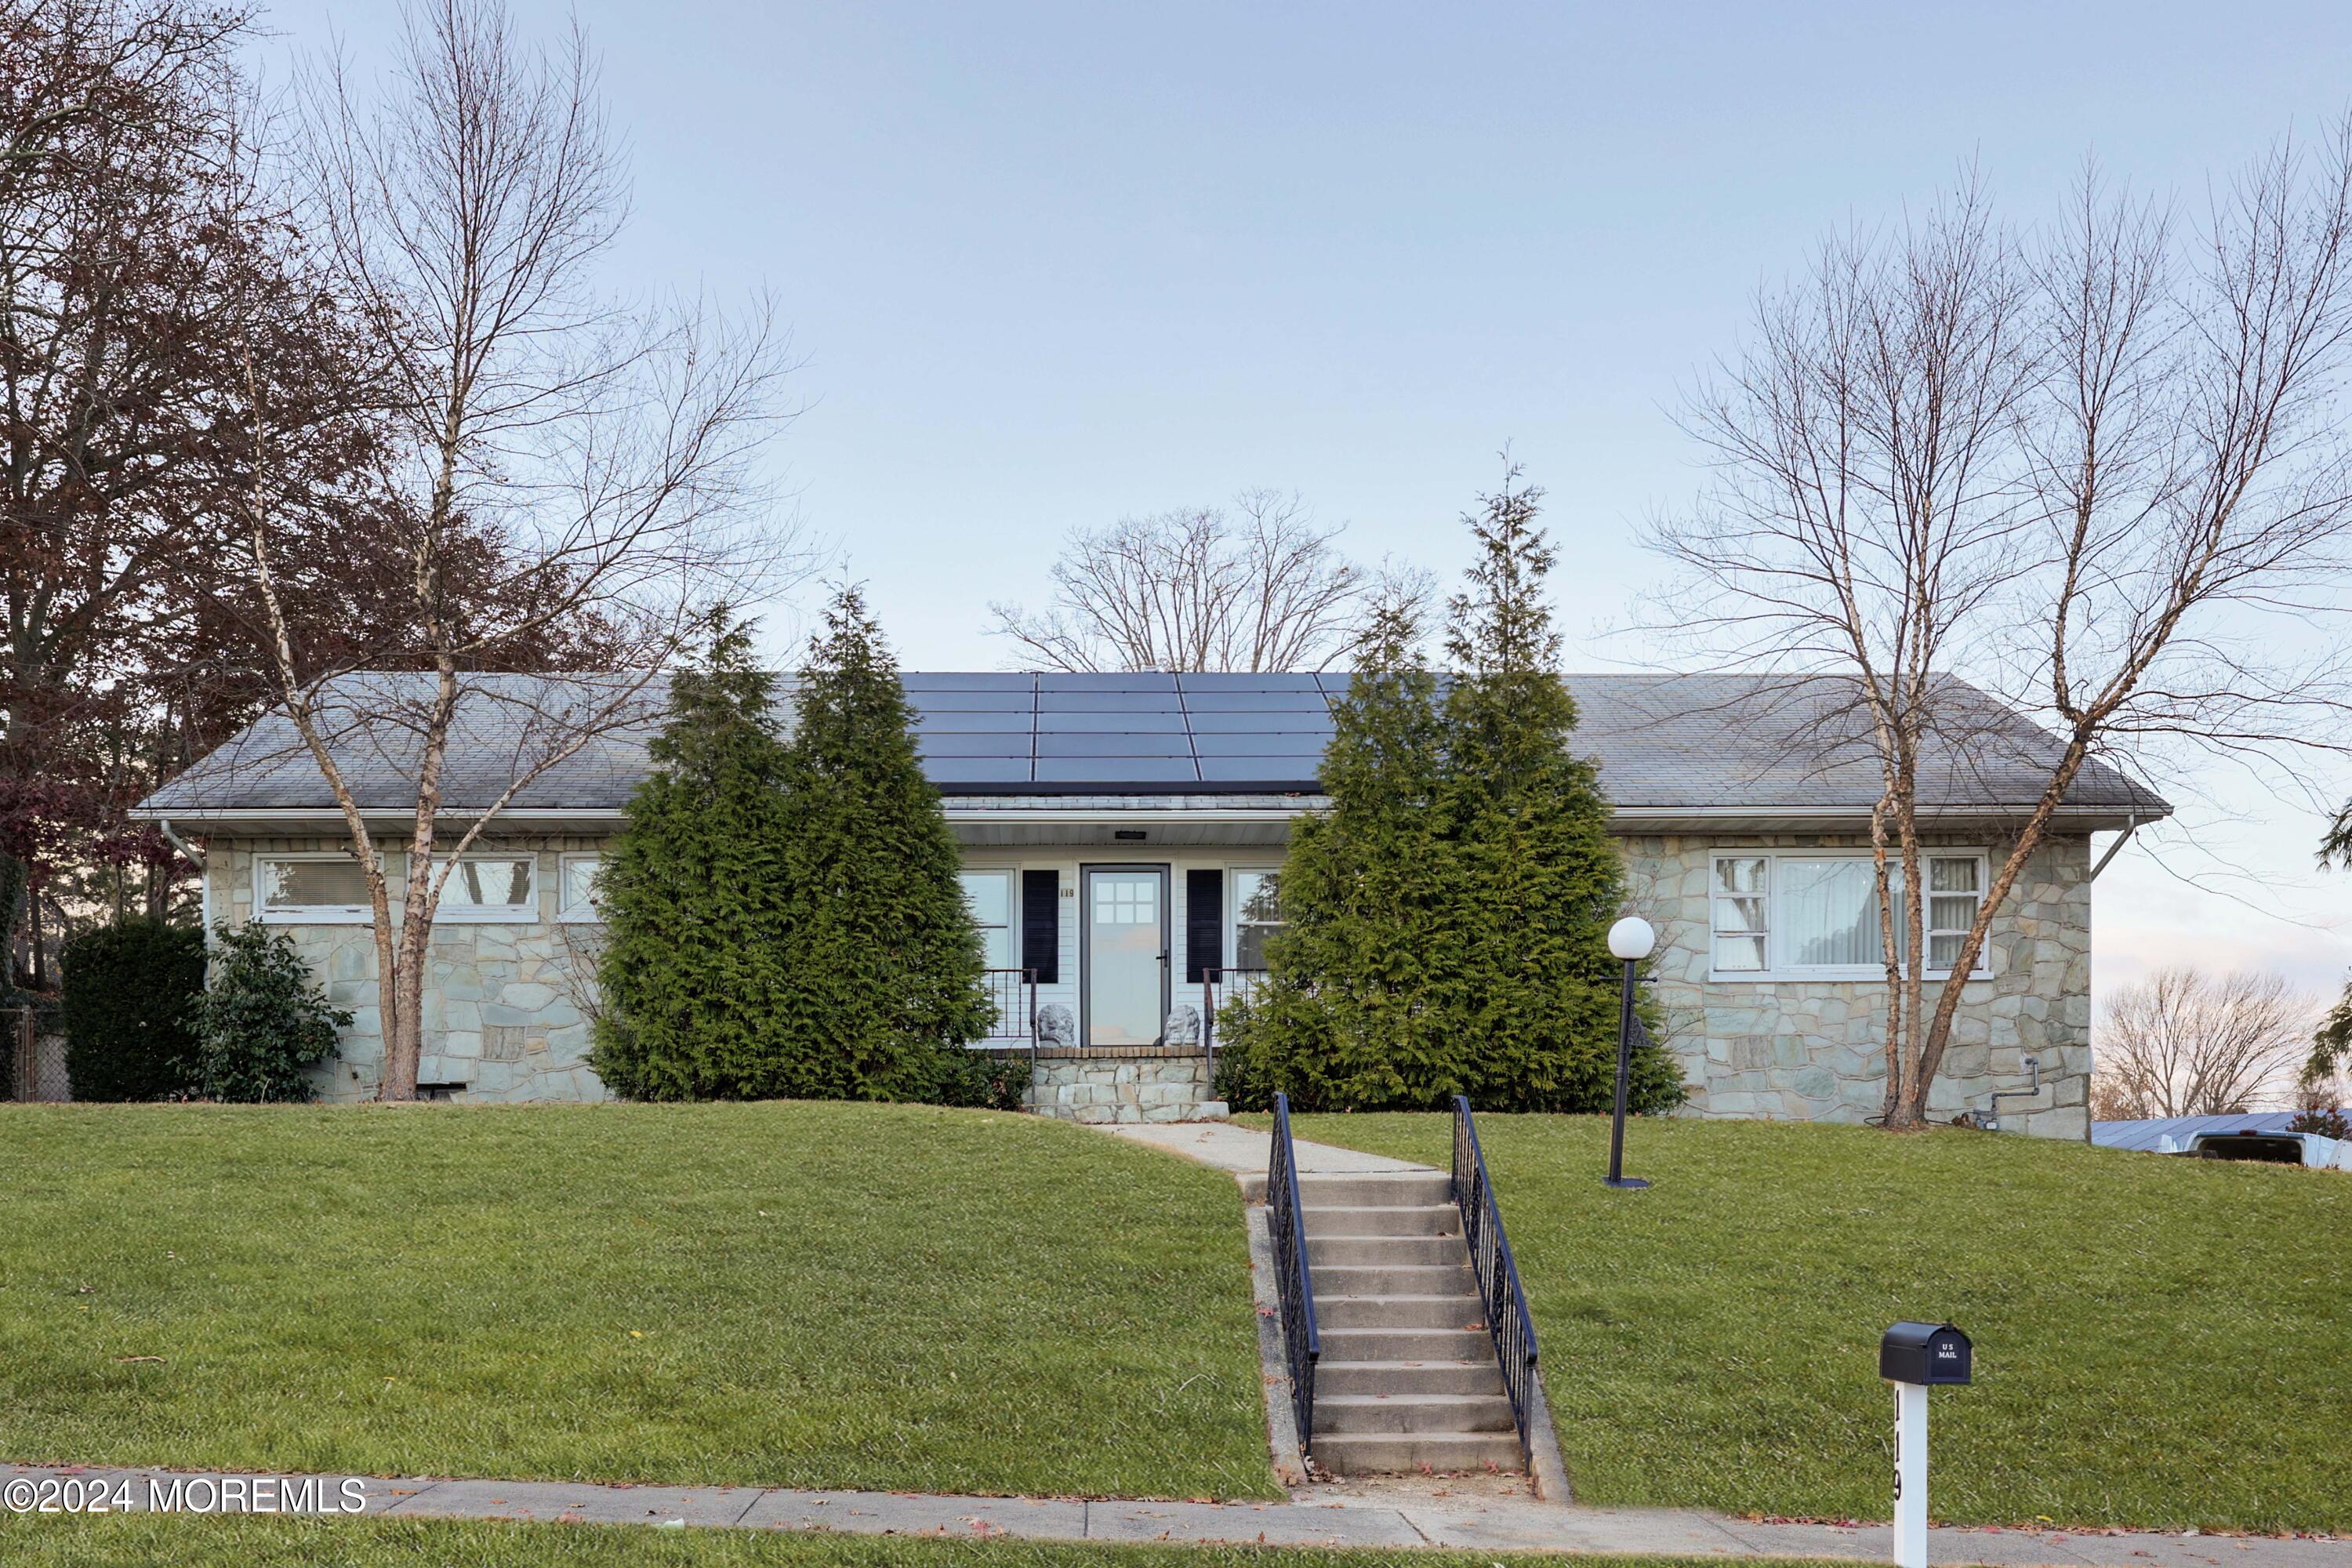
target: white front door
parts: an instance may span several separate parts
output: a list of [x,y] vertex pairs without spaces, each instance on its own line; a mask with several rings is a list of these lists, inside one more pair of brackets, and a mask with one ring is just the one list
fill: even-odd
[[1089,1046],[1150,1046],[1160,1041],[1166,1015],[1169,949],[1168,868],[1164,867],[1087,867],[1083,879],[1085,1043]]

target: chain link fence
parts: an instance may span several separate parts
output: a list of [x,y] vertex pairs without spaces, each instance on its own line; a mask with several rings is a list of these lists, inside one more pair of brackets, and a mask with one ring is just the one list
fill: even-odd
[[21,1103],[68,1101],[71,1098],[64,1037],[58,1026],[54,1006],[21,1005],[0,1008],[0,1098]]

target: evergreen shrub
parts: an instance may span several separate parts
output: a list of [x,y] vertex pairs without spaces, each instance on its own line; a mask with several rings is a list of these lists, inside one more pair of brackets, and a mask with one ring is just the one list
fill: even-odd
[[962,897],[958,853],[936,793],[919,769],[896,668],[857,593],[836,596],[793,697],[795,721],[788,737],[775,724],[777,680],[753,668],[748,627],[721,622],[704,664],[676,678],[669,721],[651,749],[655,768],[635,796],[603,884],[608,939],[599,971],[603,1008],[592,1059],[604,1083],[625,1097],[659,1100],[798,1098],[895,1100],[971,1105],[1018,1102],[1013,1067],[965,1045],[985,1036],[991,1018],[980,942]]
[[[1620,972],[1605,936],[1626,902],[1625,872],[1594,764],[1570,750],[1577,710],[1557,668],[1559,646],[1541,589],[1555,556],[1538,521],[1539,491],[1518,484],[1517,468],[1467,521],[1479,550],[1464,591],[1449,603],[1447,683],[1417,664],[1418,624],[1408,608],[1384,609],[1364,644],[1348,696],[1335,705],[1336,731],[1321,775],[1332,809],[1296,824],[1279,891],[1285,924],[1268,942],[1268,980],[1228,1012],[1219,1090],[1238,1107],[1262,1107],[1280,1089],[1302,1110],[1440,1110],[1458,1092],[1485,1110],[1599,1111],[1612,1102]],[[1670,1056],[1651,1045],[1636,1048],[1629,1099],[1637,1111],[1670,1110],[1686,1092]]]
[[142,1101],[177,1097],[192,1089],[197,1068],[190,1008],[204,989],[206,964],[204,931],[146,919],[134,919],[82,932],[66,942],[59,956],[63,984],[61,1005],[68,1077],[77,1100]]

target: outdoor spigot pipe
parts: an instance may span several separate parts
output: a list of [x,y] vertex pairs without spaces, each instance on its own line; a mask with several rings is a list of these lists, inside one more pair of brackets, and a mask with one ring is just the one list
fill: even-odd
[[2038,1096],[2043,1087],[2039,1081],[2039,1056],[2028,1055],[2022,1060],[2029,1072],[2029,1087],[2021,1090],[1993,1091],[1990,1096],[1987,1118],[1996,1131],[1999,1124],[1999,1101],[2004,1098],[2031,1098]]

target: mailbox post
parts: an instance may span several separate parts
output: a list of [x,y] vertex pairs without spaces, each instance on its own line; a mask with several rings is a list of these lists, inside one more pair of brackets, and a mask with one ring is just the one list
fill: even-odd
[[1972,1347],[1969,1337],[1954,1325],[1905,1321],[1890,1326],[1882,1338],[1880,1363],[1881,1376],[1894,1384],[1895,1393],[1895,1454],[1893,1561],[1900,1568],[1927,1568],[1928,1389],[1937,1384],[1966,1384],[1971,1382]]

